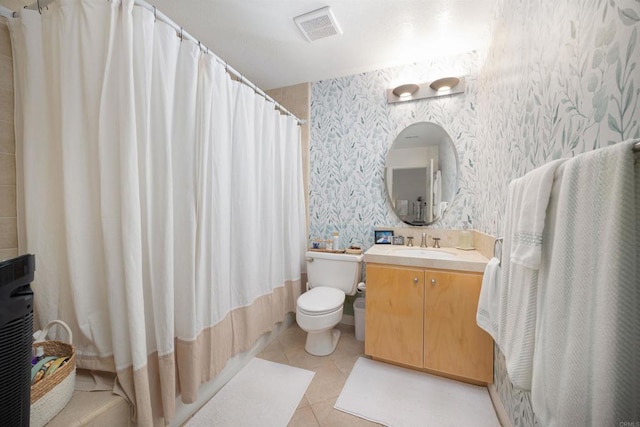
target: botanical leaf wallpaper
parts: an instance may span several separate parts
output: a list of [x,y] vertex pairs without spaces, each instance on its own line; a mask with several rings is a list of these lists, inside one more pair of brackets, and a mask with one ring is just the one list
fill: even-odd
[[[568,0],[533,2],[521,0],[500,0],[493,29],[493,40],[479,75],[477,96],[478,116],[476,180],[470,182],[476,208],[475,229],[500,236],[507,186],[510,181],[556,158],[567,157],[640,136],[640,49],[638,41],[640,23],[640,0]],[[514,426],[537,425],[529,394],[513,388],[507,375],[503,356],[496,347],[495,364],[495,385]]]
[[[446,216],[433,227],[458,228],[466,220],[474,229],[500,236],[508,182],[554,159],[567,157],[640,136],[640,50],[638,38],[640,23],[640,0],[559,0],[555,1],[497,0],[489,51],[436,59],[429,63],[379,71],[317,82],[312,85],[311,110],[310,197],[310,238],[323,238],[338,230],[343,244],[358,243],[367,248],[373,243],[373,228],[377,226],[401,226],[400,222],[387,205],[382,176],[385,156],[395,137],[405,126],[418,121],[432,121],[442,126],[452,137],[458,151],[460,172],[458,193]],[[466,75],[467,87],[464,95],[390,105],[386,103],[385,90],[401,79],[423,82],[451,74]],[[537,425],[528,394],[513,388],[507,375],[503,357],[496,348],[495,363],[495,385],[514,427]]]
[[[444,128],[452,137],[457,149],[460,166],[458,194],[442,219],[432,227],[458,228],[462,219],[471,221],[474,216],[470,181],[476,179],[474,170],[476,123],[475,91],[478,62],[476,53],[434,59],[429,63],[383,70],[317,82],[312,85],[310,121],[310,169],[309,222],[310,238],[328,238],[333,231],[339,231],[341,245],[358,244],[366,249],[373,244],[373,229],[378,226],[399,226],[404,225],[390,209],[387,202],[383,179],[386,153],[401,130],[411,124],[422,121],[434,122]],[[466,75],[466,94],[387,105],[386,90],[401,81],[428,82],[440,77],[451,75]]]
[[478,204],[476,224],[478,230],[496,235],[501,233],[500,227],[508,182],[553,159],[568,157],[628,139],[640,136],[640,82],[638,33],[640,16],[640,2],[636,0],[571,0],[532,2],[520,0],[500,0],[493,30],[493,41],[478,78],[478,140],[481,156],[477,158],[479,179],[473,182],[473,190]]

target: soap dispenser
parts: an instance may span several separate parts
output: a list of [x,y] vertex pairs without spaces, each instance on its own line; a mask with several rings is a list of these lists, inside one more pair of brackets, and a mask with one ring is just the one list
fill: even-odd
[[463,229],[459,235],[457,248],[463,250],[474,250],[473,239],[473,234],[468,228],[468,223],[464,222],[462,227]]

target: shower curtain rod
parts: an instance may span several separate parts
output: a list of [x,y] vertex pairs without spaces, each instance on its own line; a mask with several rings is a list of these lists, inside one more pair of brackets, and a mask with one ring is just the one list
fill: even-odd
[[[216,55],[203,44],[168,17],[154,6],[143,0],[134,0],[134,4],[144,8],[154,13],[154,18],[163,22],[173,28],[182,40],[187,39],[197,43],[200,49],[204,52],[210,54],[220,63],[224,66],[227,73],[236,77],[238,81],[250,87],[257,94],[261,96],[270,102],[274,103],[276,108],[285,114],[289,115],[297,120],[298,125],[302,125],[306,124],[306,120],[300,119],[283,106],[268,95],[231,66]],[[24,8],[34,10],[43,9],[55,0],[42,0]],[[11,10],[3,6],[0,6],[0,15],[9,18],[16,17],[18,13]]]

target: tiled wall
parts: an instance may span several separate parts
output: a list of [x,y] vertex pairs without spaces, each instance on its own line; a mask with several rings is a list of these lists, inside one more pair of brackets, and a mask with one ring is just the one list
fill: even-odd
[[283,106],[300,119],[305,120],[305,124],[301,126],[301,143],[303,167],[303,175],[305,194],[305,204],[308,208],[309,180],[309,129],[310,107],[310,86],[309,82],[296,85],[274,89],[266,91],[268,95]]
[[16,204],[15,142],[13,115],[13,76],[12,53],[9,32],[4,18],[0,18],[0,260],[10,258],[17,255]]

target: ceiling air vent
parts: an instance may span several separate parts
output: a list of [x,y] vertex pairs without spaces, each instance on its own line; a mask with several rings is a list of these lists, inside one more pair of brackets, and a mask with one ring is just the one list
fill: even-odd
[[343,34],[329,6],[295,17],[294,21],[306,39],[310,42],[323,38],[341,34]]

